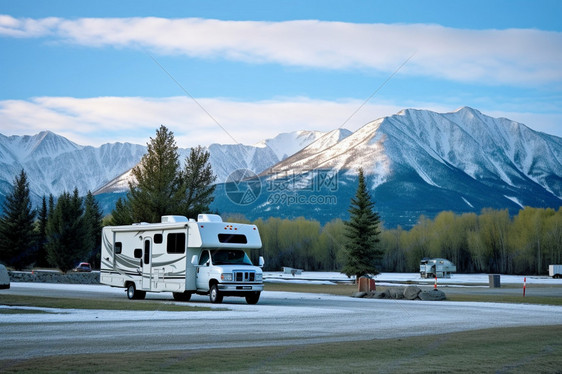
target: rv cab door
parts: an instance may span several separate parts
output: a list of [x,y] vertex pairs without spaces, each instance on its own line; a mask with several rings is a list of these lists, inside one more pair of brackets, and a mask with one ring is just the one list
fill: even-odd
[[199,258],[199,264],[197,267],[196,286],[198,290],[202,290],[207,291],[209,287],[210,275],[211,269],[211,265],[210,254],[208,250],[203,250]]

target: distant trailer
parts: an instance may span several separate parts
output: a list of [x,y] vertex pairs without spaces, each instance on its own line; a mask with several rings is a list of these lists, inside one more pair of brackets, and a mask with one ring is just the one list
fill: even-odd
[[284,274],[290,274],[294,276],[297,275],[301,275],[302,273],[302,269],[298,269],[289,267],[283,267],[283,270]]
[[436,277],[441,278],[450,278],[452,273],[456,271],[456,266],[450,261],[446,259],[440,258],[423,258],[420,262],[420,274],[422,278],[432,278]]
[[551,265],[553,264],[549,265],[549,276],[555,278],[562,278],[562,265]]

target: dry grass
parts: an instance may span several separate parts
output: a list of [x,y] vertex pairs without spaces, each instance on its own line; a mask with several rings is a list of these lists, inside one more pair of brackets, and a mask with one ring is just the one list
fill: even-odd
[[526,328],[509,328],[482,330],[448,334],[394,339],[295,346],[283,346],[210,350],[74,355],[22,360],[0,360],[0,371],[5,373],[20,372],[60,373],[65,372],[144,373],[161,372],[182,373],[186,372],[239,373],[255,372],[260,373],[371,373],[481,373],[486,372],[509,373],[559,373],[562,367],[562,325]]

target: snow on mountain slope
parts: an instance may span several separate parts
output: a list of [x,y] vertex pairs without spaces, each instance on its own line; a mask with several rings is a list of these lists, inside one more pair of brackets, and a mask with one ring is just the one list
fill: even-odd
[[534,131],[522,124],[505,119],[486,116],[474,109],[465,107],[451,113],[437,113],[429,111],[408,109],[391,116],[368,123],[360,129],[336,143],[324,147],[316,145],[318,141],[276,165],[268,171],[329,169],[343,170],[353,174],[361,166],[367,174],[374,176],[373,188],[383,183],[400,168],[414,171],[427,185],[455,189],[451,174],[451,170],[459,171],[484,184],[502,184],[513,187],[534,182],[557,197],[562,199],[562,139]]
[[[26,172],[33,201],[37,202],[42,196],[52,194],[56,196],[65,191],[70,192],[77,188],[81,194],[85,194],[89,191],[93,191],[117,175],[129,169],[136,164],[145,151],[145,147],[126,143],[105,144],[98,148],[81,146],[49,131],[45,131],[32,136],[0,136],[1,167],[0,176],[0,181],[5,181],[5,185],[11,186],[15,177],[23,168]],[[9,194],[9,188],[3,188],[0,193]]]
[[267,139],[256,144],[255,147],[264,148],[268,148],[277,156],[277,161],[281,161],[297,152],[326,134],[324,132],[300,130],[302,131],[298,131],[289,133],[282,133],[270,139]]

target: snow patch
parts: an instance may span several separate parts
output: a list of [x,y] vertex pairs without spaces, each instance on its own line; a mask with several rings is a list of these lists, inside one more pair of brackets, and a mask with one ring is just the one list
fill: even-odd
[[504,195],[504,197],[512,201],[518,205],[522,208],[524,208],[524,205],[515,197],[508,196]]
[[474,207],[468,200],[463,197],[461,197],[464,202],[469,206],[472,208],[474,208]]

